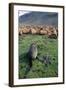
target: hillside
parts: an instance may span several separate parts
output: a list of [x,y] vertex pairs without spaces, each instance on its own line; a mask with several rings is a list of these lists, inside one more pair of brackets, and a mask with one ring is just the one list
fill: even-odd
[[45,25],[43,24],[48,25],[52,25],[57,27],[58,25],[58,14],[53,12],[32,12],[19,16],[19,23],[22,24],[35,25]]

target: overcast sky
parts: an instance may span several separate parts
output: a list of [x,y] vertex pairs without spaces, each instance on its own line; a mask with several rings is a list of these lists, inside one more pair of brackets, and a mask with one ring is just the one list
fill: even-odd
[[21,16],[27,13],[30,13],[30,11],[19,11],[19,16]]

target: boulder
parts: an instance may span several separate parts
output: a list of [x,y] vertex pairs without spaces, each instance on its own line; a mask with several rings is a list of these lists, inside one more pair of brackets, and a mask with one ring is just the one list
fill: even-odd
[[52,34],[47,37],[52,38],[56,39],[57,37],[57,35],[56,34]]
[[22,31],[20,31],[19,33],[20,37],[22,35]]
[[27,34],[30,33],[30,29],[24,28],[22,30],[23,34]]
[[32,34],[36,34],[38,32],[33,28],[31,28],[30,33]]
[[22,35],[22,30],[23,29],[19,28],[19,33],[18,31],[19,35]]
[[40,30],[40,34],[43,35],[47,35],[47,31],[45,30]]

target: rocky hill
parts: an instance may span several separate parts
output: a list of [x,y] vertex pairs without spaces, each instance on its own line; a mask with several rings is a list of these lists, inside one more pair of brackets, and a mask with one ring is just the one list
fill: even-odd
[[24,24],[29,25],[51,25],[57,27],[58,25],[58,13],[50,12],[32,12],[19,16],[19,24],[23,24],[26,25]]

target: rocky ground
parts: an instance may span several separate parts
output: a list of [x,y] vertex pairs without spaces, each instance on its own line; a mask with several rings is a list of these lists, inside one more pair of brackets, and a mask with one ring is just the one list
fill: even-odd
[[39,26],[35,25],[22,25],[24,26],[20,26],[19,29],[19,35],[26,34],[33,34],[46,35],[50,38],[57,38],[58,34],[58,28],[51,25],[46,25],[42,26],[38,25]]

